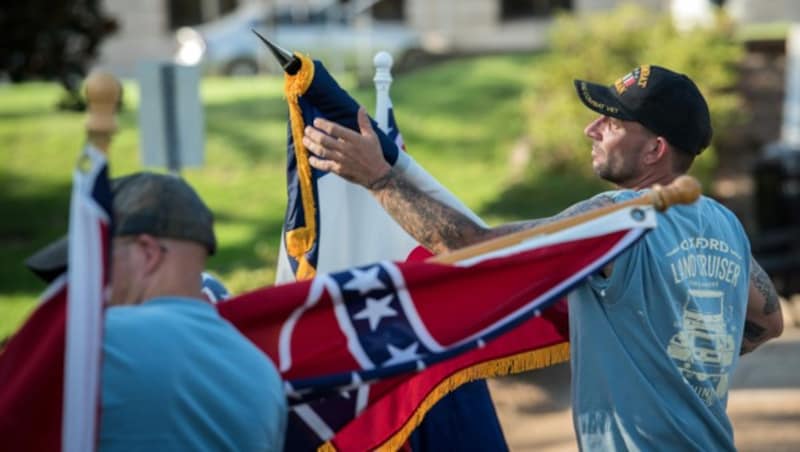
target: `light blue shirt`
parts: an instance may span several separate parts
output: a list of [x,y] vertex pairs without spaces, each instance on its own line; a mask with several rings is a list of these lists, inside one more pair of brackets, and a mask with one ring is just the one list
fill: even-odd
[[[734,449],[732,427],[726,414],[728,386],[739,356],[748,296],[750,263],[750,245],[741,224],[729,210],[713,200],[704,197],[693,205],[671,207],[666,213],[658,215],[658,227],[615,260],[610,278],[595,275],[569,295],[572,366],[573,421],[581,450],[642,450],[717,451]],[[633,191],[608,192],[618,202],[640,195]]]
[[203,301],[183,298],[157,298],[137,306],[113,307],[106,311],[102,372],[102,407],[100,431],[100,449],[104,451],[279,451],[283,448],[287,414],[287,405],[280,377],[269,359],[228,322],[220,317],[212,305]]

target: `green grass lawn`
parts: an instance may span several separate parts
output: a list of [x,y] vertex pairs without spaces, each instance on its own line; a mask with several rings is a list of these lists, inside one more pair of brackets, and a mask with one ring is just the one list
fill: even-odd
[[[396,116],[410,152],[425,168],[491,224],[550,214],[598,189],[600,185],[567,175],[543,175],[537,183],[514,184],[509,154],[525,127],[521,98],[536,79],[536,55],[507,55],[455,60],[396,77],[392,90]],[[206,121],[206,165],[182,172],[216,213],[219,250],[208,265],[234,293],[272,283],[285,204],[285,175],[286,104],[282,96],[282,79],[266,77],[249,79],[206,79],[201,86]],[[24,257],[66,232],[71,170],[84,140],[83,115],[53,110],[60,93],[55,84],[0,85],[0,247],[0,338],[12,332],[30,311],[44,286],[23,267]],[[135,83],[125,83],[125,105],[110,156],[112,177],[141,170],[136,110],[138,98]],[[373,89],[354,89],[353,83],[343,83],[371,112],[375,106]],[[574,133],[582,133],[579,124]]]

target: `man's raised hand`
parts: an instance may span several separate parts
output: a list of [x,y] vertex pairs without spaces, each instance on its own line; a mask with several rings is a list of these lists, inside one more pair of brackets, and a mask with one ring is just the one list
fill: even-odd
[[314,120],[313,126],[307,126],[304,131],[303,144],[310,153],[309,160],[310,165],[318,170],[333,172],[349,181],[371,189],[379,189],[390,175],[391,167],[384,159],[378,138],[363,106],[358,112],[359,133],[327,120],[320,118]]

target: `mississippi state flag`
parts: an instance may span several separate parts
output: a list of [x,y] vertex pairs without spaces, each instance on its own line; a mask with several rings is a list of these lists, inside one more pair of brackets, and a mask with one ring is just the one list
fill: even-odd
[[[649,208],[627,207],[571,228],[450,265],[383,262],[329,274],[321,274],[310,280],[251,292],[219,304],[217,309],[275,361],[285,380],[285,387],[293,413],[305,422],[290,428],[287,449],[292,435],[305,437],[306,444],[293,444],[293,449],[320,447],[327,450],[365,450],[400,447],[421,418],[416,408],[434,403],[460,382],[542,367],[567,358],[567,332],[565,311],[550,308],[562,295],[634,243],[648,229],[655,226],[655,213]],[[436,376],[425,380],[426,386],[410,383],[419,374]]]
[[41,303],[0,353],[0,434],[2,449],[12,451],[41,451],[45,450],[94,451],[97,433],[100,386],[100,362],[102,342],[104,296],[107,291],[107,276],[111,206],[111,192],[108,178],[106,157],[89,145],[85,150],[80,165],[88,169],[74,171],[70,212],[68,273],[54,280],[41,297]]

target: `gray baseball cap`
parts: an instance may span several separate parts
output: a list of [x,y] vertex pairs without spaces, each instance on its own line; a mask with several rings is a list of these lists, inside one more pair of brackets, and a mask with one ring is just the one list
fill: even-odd
[[114,221],[113,236],[148,234],[158,237],[177,239],[196,242],[204,245],[210,254],[214,254],[216,250],[216,242],[213,226],[213,215],[191,186],[180,177],[164,174],[142,172],[116,179],[112,185]]
[[[113,202],[113,236],[148,234],[159,237],[191,241],[203,245],[211,256],[216,252],[216,240],[213,228],[213,214],[190,185],[184,180],[177,176],[147,172],[142,172],[112,180]],[[25,260],[25,264],[30,270],[46,281],[50,281],[65,271],[67,266],[67,238],[63,237],[41,249]]]

